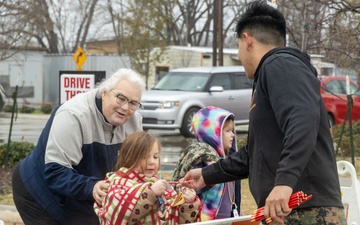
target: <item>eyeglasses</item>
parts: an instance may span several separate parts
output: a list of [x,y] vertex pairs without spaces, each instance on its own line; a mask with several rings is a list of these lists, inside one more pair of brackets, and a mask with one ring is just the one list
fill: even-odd
[[120,93],[116,93],[114,90],[110,90],[114,93],[115,93],[116,101],[119,105],[123,106],[124,104],[128,103],[129,107],[132,110],[136,110],[143,107],[141,103],[137,101],[129,100],[129,98],[124,95]]

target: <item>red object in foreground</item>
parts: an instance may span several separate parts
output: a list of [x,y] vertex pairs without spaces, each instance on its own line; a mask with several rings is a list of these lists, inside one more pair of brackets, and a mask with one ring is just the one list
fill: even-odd
[[[300,191],[291,195],[291,196],[289,200],[289,207],[293,209],[307,201],[311,199],[312,197],[311,193],[310,195],[307,195],[305,194],[301,191]],[[251,222],[258,221],[265,219],[264,214],[264,207],[262,207],[257,209],[253,212],[253,213],[250,220]],[[268,223],[272,222],[272,221],[271,217],[270,217],[266,219],[266,223]]]

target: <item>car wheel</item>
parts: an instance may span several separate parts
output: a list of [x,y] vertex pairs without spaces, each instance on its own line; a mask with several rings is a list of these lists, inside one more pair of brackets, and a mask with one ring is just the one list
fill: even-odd
[[198,108],[192,107],[194,108],[191,108],[186,112],[182,122],[182,125],[180,129],[180,133],[185,137],[194,137],[194,132],[192,126],[192,120],[195,113],[200,109]]
[[328,118],[330,126],[331,129],[335,124],[333,116],[330,114],[328,114]]

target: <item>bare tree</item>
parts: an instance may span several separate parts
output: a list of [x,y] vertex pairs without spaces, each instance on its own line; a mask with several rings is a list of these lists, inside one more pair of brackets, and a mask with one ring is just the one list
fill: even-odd
[[75,51],[78,46],[84,46],[86,40],[90,29],[98,0],[13,0],[11,1],[1,0],[1,9],[4,13],[1,19],[1,32],[3,43],[8,45],[15,44],[18,46],[23,45],[31,40],[36,40],[38,46],[47,48],[50,53],[66,53]]
[[301,49],[302,51],[314,54],[321,54],[325,56],[326,60],[334,63],[339,66],[349,68],[355,68],[359,62],[360,56],[360,48],[359,44],[360,38],[360,28],[359,24],[360,18],[360,5],[358,1],[348,0],[343,1],[333,0],[318,0],[314,1],[308,0],[290,0],[286,1],[278,1],[278,9],[283,12],[286,18],[287,24],[287,33],[289,37],[289,45]]
[[331,1],[317,0],[320,4],[326,5],[329,10],[328,20],[326,22],[328,29],[327,34],[328,38],[322,47],[325,49],[328,60],[333,60],[338,65],[345,68],[360,70],[360,27],[359,23],[360,19],[360,1],[351,1],[347,0],[341,1],[329,0]]
[[224,2],[224,17],[223,24],[224,46],[227,47],[236,48],[237,44],[237,42],[235,36],[235,30],[236,24],[242,13],[245,11],[246,5],[249,2],[246,0],[242,1],[232,0],[228,0]]
[[[0,0],[0,46],[26,46],[36,41],[39,46],[46,48],[52,53],[66,53],[75,51],[78,46],[83,46],[89,37],[100,38],[115,38],[118,54],[129,54],[133,59],[134,65],[138,66],[143,74],[148,74],[149,72],[145,62],[150,58],[150,50],[156,48],[163,49],[166,45],[212,46],[213,38],[214,11],[213,6],[215,0],[153,0],[149,1],[133,0],[110,0],[104,1],[88,0]],[[355,0],[288,0],[284,1],[277,1],[279,10],[283,12],[287,21],[287,31],[289,38],[289,44],[309,53],[324,54],[328,59],[339,65],[353,67],[360,59],[360,34],[359,19],[360,3]],[[223,0],[223,27],[224,45],[234,47],[236,43],[232,38],[236,22],[249,0]],[[11,55],[2,53],[1,59]],[[141,54],[136,58],[136,52]]]
[[84,7],[84,14],[81,21],[81,25],[79,26],[78,31],[76,37],[76,39],[72,52],[75,52],[78,46],[79,47],[84,47],[85,43],[89,30],[89,28],[92,22],[93,14],[94,16],[95,7],[98,1],[99,0],[90,0]]
[[[116,7],[113,3],[115,2],[108,1],[108,8],[110,13],[111,23],[112,26],[116,35],[116,42],[118,46],[118,51],[123,51],[130,56],[134,69],[146,77],[146,84],[148,84],[149,70],[150,64],[158,61],[168,44],[168,38],[167,33],[168,29],[167,25],[170,20],[169,15],[164,13],[171,7],[172,1],[166,0],[154,0],[150,2],[139,0],[134,0],[125,2],[120,1]],[[116,8],[117,7],[124,11],[122,14],[115,14]]]
[[291,0],[284,2],[280,2],[278,6],[279,10],[283,12],[287,22],[287,33],[289,37],[289,45],[300,49],[304,52],[310,52],[320,54],[321,49],[320,47],[323,40],[325,36],[322,33],[324,29],[324,22],[326,14],[325,8],[323,5],[311,0]]
[[0,61],[11,57],[19,52],[24,50],[30,45],[31,39],[31,35],[29,35],[29,31],[33,28],[31,24],[31,19],[35,13],[26,13],[25,6],[27,2],[19,2],[13,1],[1,0],[0,3],[0,50]]
[[111,24],[112,30],[114,33],[114,39],[116,44],[117,52],[120,55],[125,53],[124,43],[123,41],[125,37],[124,22],[124,18],[121,16],[125,15],[126,7],[127,9],[127,4],[125,4],[123,0],[115,1],[115,2],[111,0],[107,0],[107,5],[105,5],[105,9],[108,13],[109,17],[106,22]]

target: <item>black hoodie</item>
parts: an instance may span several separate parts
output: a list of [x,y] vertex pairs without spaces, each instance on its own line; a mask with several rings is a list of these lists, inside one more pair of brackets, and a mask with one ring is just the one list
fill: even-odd
[[248,145],[237,154],[203,169],[203,176],[206,184],[223,182],[248,176],[251,191],[258,206],[263,206],[268,195],[275,185],[286,185],[292,187],[294,192],[302,191],[306,194],[312,194],[313,198],[297,208],[328,206],[342,207],[336,161],[328,121],[327,112],[320,93],[320,85],[315,68],[311,64],[308,56],[293,48],[277,48],[268,52],[261,60],[255,73],[254,86],[250,115]]

